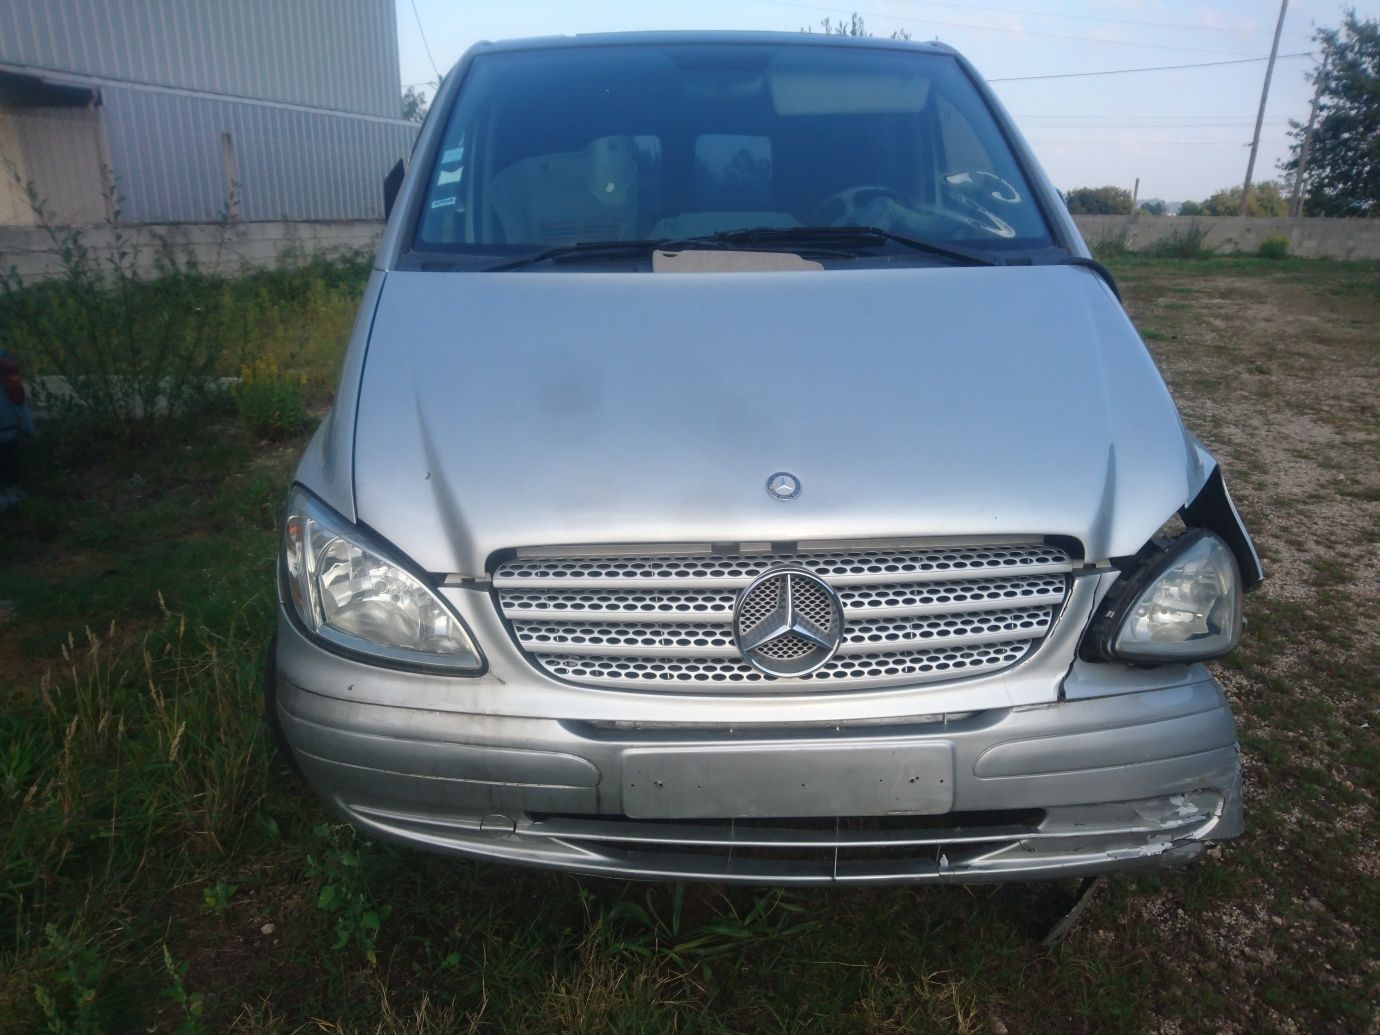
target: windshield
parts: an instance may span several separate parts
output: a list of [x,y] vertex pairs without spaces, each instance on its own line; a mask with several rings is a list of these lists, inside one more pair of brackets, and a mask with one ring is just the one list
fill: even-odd
[[448,117],[416,231],[416,250],[512,254],[597,242],[676,240],[744,229],[864,226],[983,251],[1006,253],[1051,246],[1047,225],[990,111],[957,61],[944,54],[801,44],[588,46],[481,54],[474,60]]

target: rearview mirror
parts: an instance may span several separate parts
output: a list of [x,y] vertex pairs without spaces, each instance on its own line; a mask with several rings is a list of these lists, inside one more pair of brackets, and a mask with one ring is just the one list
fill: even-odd
[[390,217],[404,178],[404,161],[399,159],[384,178],[382,183],[385,219],[386,222]]

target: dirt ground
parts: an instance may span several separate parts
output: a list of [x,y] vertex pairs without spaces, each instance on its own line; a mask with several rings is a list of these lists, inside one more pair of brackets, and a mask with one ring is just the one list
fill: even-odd
[[[1240,1009],[1210,1013],[1215,1031],[1318,1031],[1320,1021],[1358,1030],[1380,1031],[1375,879],[1380,870],[1376,813],[1377,680],[1380,675],[1380,279],[1373,273],[1333,278],[1299,264],[1275,272],[1264,262],[1249,277],[1218,264],[1198,274],[1193,265],[1129,267],[1122,274],[1129,310],[1159,362],[1189,428],[1216,454],[1266,564],[1267,580],[1249,602],[1247,639],[1239,655],[1216,667],[1238,716],[1246,775],[1248,834],[1225,850],[1224,875],[1236,869],[1234,894],[1208,903],[1199,916],[1175,907],[1166,894],[1145,896],[1135,904],[1171,944],[1196,945],[1197,951],[1168,953],[1163,961],[1187,989],[1215,984],[1214,997],[1240,998]],[[1159,1029],[1168,1033],[1197,1027],[1182,1015],[1161,1018]],[[1114,931],[1100,925],[1089,937],[1114,938]],[[1301,1010],[1299,991],[1317,1010]]]

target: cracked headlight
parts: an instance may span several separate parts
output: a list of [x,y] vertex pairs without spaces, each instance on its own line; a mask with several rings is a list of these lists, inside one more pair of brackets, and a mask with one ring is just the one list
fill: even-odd
[[1217,535],[1201,530],[1183,535],[1130,576],[1130,581],[1109,608],[1104,608],[1096,633],[1098,650],[1104,657],[1131,662],[1152,663],[1198,661],[1223,656],[1237,647],[1242,633],[1242,582],[1237,563],[1229,547]]
[[298,487],[291,492],[283,529],[280,574],[284,596],[307,629],[319,638],[346,650],[401,664],[475,673],[484,665],[474,641],[461,622],[440,597],[387,550]]

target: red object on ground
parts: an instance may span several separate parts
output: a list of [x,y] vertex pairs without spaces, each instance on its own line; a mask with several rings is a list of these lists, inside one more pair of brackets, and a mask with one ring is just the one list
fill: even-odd
[[0,382],[12,402],[17,406],[24,405],[26,397],[20,369],[17,361],[9,357],[0,357]]

